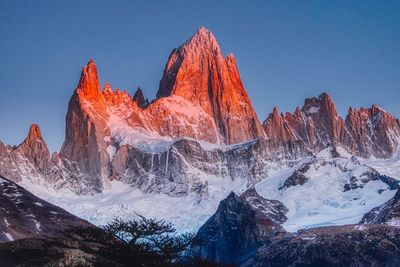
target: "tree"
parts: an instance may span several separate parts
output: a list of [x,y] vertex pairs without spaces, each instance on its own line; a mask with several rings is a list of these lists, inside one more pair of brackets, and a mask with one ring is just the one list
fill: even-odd
[[96,242],[104,245],[104,249],[100,253],[103,258],[107,258],[119,263],[123,266],[172,266],[183,265],[179,263],[181,254],[188,248],[194,236],[187,233],[178,235],[174,227],[163,220],[152,219],[148,219],[140,215],[134,220],[126,220],[116,219],[101,228],[76,228],[67,230],[65,235],[71,238],[89,242]]
[[115,219],[110,223],[103,227],[108,236],[112,236],[126,246],[133,252],[139,253],[143,253],[143,252],[157,255],[165,263],[171,263],[190,245],[193,235],[188,233],[177,236],[175,228],[170,223],[166,223],[164,220],[148,219],[138,214],[138,219],[134,220],[124,221],[119,219]]

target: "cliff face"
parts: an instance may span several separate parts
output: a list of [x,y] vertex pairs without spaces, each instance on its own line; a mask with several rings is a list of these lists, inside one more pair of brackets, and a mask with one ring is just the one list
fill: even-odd
[[[172,52],[166,65],[163,76],[161,80],[157,97],[180,96],[192,103],[196,103],[213,119],[221,138],[220,142],[229,144],[238,143],[264,136],[263,130],[256,115],[249,98],[242,84],[235,60],[234,56],[231,54],[224,59],[221,53],[220,48],[215,38],[210,31],[200,28],[193,37]],[[214,142],[216,140],[206,140]]]
[[75,91],[70,100],[66,120],[66,125],[65,140],[60,152],[60,156],[74,162],[77,162],[81,171],[96,179],[107,177],[108,162],[109,160],[106,151],[107,144],[103,137],[107,135],[107,124],[106,102],[100,88],[96,64],[92,60],[83,68],[79,83]]

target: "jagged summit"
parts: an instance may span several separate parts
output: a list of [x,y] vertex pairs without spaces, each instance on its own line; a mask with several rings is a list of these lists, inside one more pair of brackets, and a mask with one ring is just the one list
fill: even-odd
[[42,133],[41,132],[40,127],[36,124],[35,123],[30,126],[30,127],[27,138],[25,139],[23,143],[31,143],[38,140],[43,141]]
[[45,145],[40,128],[39,127],[37,124],[32,124],[30,127],[27,137],[24,140],[18,147],[24,147],[24,148],[28,147],[32,147],[36,146],[36,143],[42,143]]
[[80,80],[76,89],[76,92],[81,96],[88,100],[98,100],[102,98],[99,80],[98,77],[97,68],[95,62],[91,59],[83,68],[81,74]]
[[344,147],[349,151],[363,157],[368,157],[372,155],[379,157],[387,157],[393,154],[399,145],[400,131],[400,123],[395,117],[388,113],[378,106],[373,104],[371,108],[363,108],[355,109],[350,106],[345,120],[338,115],[336,108],[329,94],[323,93],[317,97],[307,98],[302,108],[297,108],[294,113],[279,114],[276,107],[263,123],[267,137],[283,141],[299,141],[303,143],[312,150],[318,151],[331,143],[340,145]]
[[183,52],[186,53],[191,52],[188,50],[202,50],[202,52],[210,53],[214,53],[216,55],[220,54],[220,48],[218,43],[215,37],[210,30],[207,29],[203,27],[200,27],[193,36],[189,39],[182,45],[177,49],[180,50],[187,50]]

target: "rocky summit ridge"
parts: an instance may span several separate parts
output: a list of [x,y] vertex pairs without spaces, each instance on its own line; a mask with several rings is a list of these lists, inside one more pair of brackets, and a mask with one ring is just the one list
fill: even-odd
[[139,87],[133,97],[125,91],[113,88],[106,82],[102,90],[96,64],[92,59],[83,67],[80,79],[69,102],[66,120],[65,140],[59,154],[50,155],[38,126],[33,124],[26,140],[16,148],[0,143],[1,174],[17,182],[27,179],[46,184],[58,189],[67,188],[79,194],[99,192],[108,187],[111,181],[118,180],[137,188],[143,192],[165,193],[174,196],[187,195],[192,192],[207,194],[208,184],[202,175],[233,180],[242,179],[247,186],[253,185],[267,176],[269,166],[273,163],[285,164],[288,160],[296,160],[318,152],[331,145],[341,146],[354,156],[388,158],[398,150],[400,137],[400,121],[376,105],[370,108],[350,109],[345,119],[340,117],[330,96],[324,92],[318,97],[308,98],[302,107],[297,107],[293,113],[280,114],[276,107],[261,125],[241,80],[234,56],[230,54],[224,58],[213,34],[205,28],[199,28],[193,37],[177,48],[170,54],[161,79],[156,99],[148,101]]
[[386,158],[391,156],[397,151],[400,141],[400,124],[399,120],[376,105],[374,105],[370,108],[364,108],[356,109],[350,108],[345,120],[339,116],[333,102],[328,94],[324,93],[319,96],[306,99],[302,108],[297,107],[293,113],[279,114],[277,106],[263,123],[263,126],[267,137],[287,142],[292,142],[299,141],[306,147],[312,151],[317,152],[331,144],[339,145],[345,148],[352,154],[366,158],[372,156],[380,158]]

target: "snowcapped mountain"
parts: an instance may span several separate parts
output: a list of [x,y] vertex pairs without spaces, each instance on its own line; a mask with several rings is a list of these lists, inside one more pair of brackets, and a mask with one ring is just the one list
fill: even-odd
[[305,100],[304,106],[293,113],[279,114],[277,107],[261,125],[243,86],[233,55],[223,57],[215,37],[206,29],[200,28],[193,37],[172,52],[165,67],[156,99],[148,102],[139,87],[133,97],[125,91],[114,89],[107,82],[101,90],[96,63],[92,60],[83,68],[79,82],[69,102],[66,120],[65,140],[59,154],[50,155],[37,125],[33,125],[25,141],[15,148],[0,143],[0,174],[21,185],[44,199],[96,224],[103,224],[115,217],[130,218],[137,213],[170,221],[181,231],[195,231],[212,215],[221,201],[233,191],[239,194],[253,186],[260,196],[281,202],[289,209],[284,227],[291,232],[303,227],[357,223],[365,213],[393,197],[400,178],[400,160],[399,155],[400,121],[376,105],[369,109],[350,109],[345,121],[339,116],[329,95],[325,93]]

